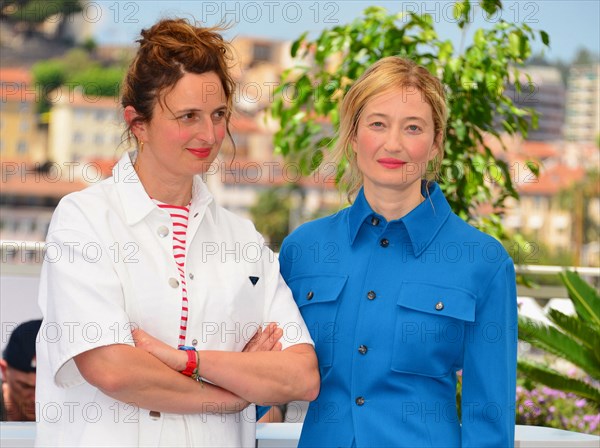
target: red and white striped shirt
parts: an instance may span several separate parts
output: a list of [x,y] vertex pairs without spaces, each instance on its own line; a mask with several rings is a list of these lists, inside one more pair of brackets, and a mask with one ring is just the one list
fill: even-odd
[[159,208],[168,211],[171,217],[173,226],[173,254],[179,272],[182,289],[182,301],[179,338],[178,346],[185,345],[188,320],[188,300],[187,287],[185,277],[185,267],[186,245],[187,230],[190,208],[190,203],[187,207],[169,205],[153,200]]

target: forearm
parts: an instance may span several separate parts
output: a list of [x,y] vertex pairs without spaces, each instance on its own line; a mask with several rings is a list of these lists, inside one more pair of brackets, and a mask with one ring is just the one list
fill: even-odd
[[258,403],[281,403],[297,400],[303,400],[312,401],[318,396],[320,381],[316,356],[312,347],[307,344],[300,344],[279,352],[246,352],[200,351],[200,374],[208,380],[251,402]]
[[142,408],[171,413],[230,413],[239,412],[247,406],[248,402],[231,392],[215,385],[199,383],[173,370],[145,351],[126,345],[112,345],[90,350],[75,357],[76,364],[85,379],[104,393],[120,401],[134,404]]

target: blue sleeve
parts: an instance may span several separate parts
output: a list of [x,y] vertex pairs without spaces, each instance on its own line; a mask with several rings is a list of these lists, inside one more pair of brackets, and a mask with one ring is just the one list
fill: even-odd
[[465,338],[462,391],[462,447],[514,447],[517,343],[517,306],[515,273],[512,260],[509,258],[503,262],[478,301],[475,321],[468,326]]
[[256,420],[257,422],[270,410],[271,406],[262,406],[256,405]]

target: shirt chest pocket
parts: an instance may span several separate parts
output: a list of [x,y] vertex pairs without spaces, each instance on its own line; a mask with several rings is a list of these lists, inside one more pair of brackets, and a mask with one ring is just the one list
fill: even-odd
[[453,367],[462,363],[462,355],[464,344],[466,323],[474,321],[476,301],[474,295],[463,289],[418,282],[404,282],[401,287],[397,301],[396,313],[397,314],[391,367],[393,371],[436,377],[446,376]]
[[333,360],[333,349],[338,337],[336,319],[340,296],[348,278],[347,275],[325,274],[323,275],[303,275],[290,278],[287,283],[292,291],[300,311],[315,343],[315,348],[320,368],[331,367]]

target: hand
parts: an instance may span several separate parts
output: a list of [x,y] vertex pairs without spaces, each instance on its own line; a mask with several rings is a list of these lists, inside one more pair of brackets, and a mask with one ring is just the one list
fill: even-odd
[[132,330],[133,339],[136,347],[145,351],[151,354],[168,366],[177,371],[181,371],[185,369],[187,361],[187,355],[185,352],[172,347],[150,335],[143,330],[139,329]]
[[283,330],[274,323],[270,323],[264,330],[260,326],[255,334],[246,345],[242,351],[245,352],[272,351],[282,351],[282,345],[279,341],[283,334]]

